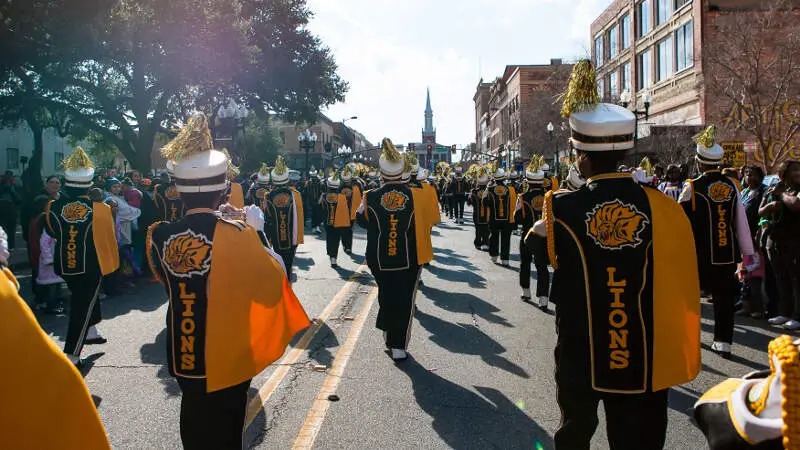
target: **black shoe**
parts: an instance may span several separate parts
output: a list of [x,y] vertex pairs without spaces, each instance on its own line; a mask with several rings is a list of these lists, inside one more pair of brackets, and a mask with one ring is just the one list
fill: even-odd
[[548,306],[539,306],[540,310],[542,310],[544,312],[549,312]]
[[531,297],[523,296],[520,297],[524,303],[525,301],[526,303],[531,301],[532,300]]
[[107,338],[103,337],[99,337],[97,338],[89,339],[85,340],[85,344],[87,345],[104,344],[108,342]]

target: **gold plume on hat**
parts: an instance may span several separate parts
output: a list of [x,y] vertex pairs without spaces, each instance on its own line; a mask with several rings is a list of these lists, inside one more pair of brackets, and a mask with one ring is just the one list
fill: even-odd
[[393,163],[397,163],[401,161],[403,157],[393,144],[391,140],[387,137],[382,139],[382,149],[381,158],[385,160]]
[[213,149],[213,139],[212,139],[205,114],[201,113],[195,113],[188,121],[186,125],[180,131],[176,137],[161,149],[161,154],[165,159],[177,162],[186,157],[208,151]]
[[700,145],[705,148],[711,148],[715,145],[715,141],[716,127],[713,125],[709,125],[704,131],[694,136],[693,140]]
[[282,155],[279,155],[276,157],[274,170],[275,174],[280,175],[286,174],[288,170],[288,168],[285,163],[285,161]]
[[544,163],[544,158],[540,155],[533,155],[527,167],[526,166],[526,171],[533,172],[533,173],[537,172],[541,168]]
[[653,176],[654,174],[654,168],[651,162],[647,156],[645,156],[642,160],[640,164],[640,166],[645,172],[647,176]]
[[417,158],[415,153],[413,152],[406,152],[403,154],[404,160],[404,172],[410,172],[415,164],[417,164]]
[[263,176],[269,176],[270,170],[271,169],[266,162],[262,162],[259,170],[259,174]]
[[[231,156],[227,149],[222,149],[221,152],[226,155],[227,163],[227,167],[226,174],[229,179],[232,179],[238,176],[240,172],[239,168],[233,165]],[[187,156],[185,153],[183,156]]]
[[71,154],[62,160],[61,165],[64,169],[72,171],[85,168],[87,169],[95,167],[82,147],[78,146]]
[[581,59],[576,63],[570,76],[569,82],[567,90],[562,96],[563,98],[562,117],[567,118],[573,113],[588,109],[600,103],[595,77],[595,71],[588,59]]

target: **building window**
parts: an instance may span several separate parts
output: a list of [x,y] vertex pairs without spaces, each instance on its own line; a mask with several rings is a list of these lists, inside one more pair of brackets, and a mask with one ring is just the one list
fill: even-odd
[[15,148],[6,148],[7,157],[6,168],[8,170],[14,170],[19,168],[19,149]]
[[691,3],[692,0],[675,0],[675,10],[677,10],[687,4]]
[[616,57],[618,53],[618,26],[614,25],[608,32],[609,52],[609,59],[612,59]]
[[657,0],[656,19],[656,24],[659,25],[665,23],[666,21],[672,13],[672,8],[674,0]]
[[609,76],[609,91],[611,99],[615,99],[619,97],[619,86],[618,81],[619,75],[616,70],[611,72]]
[[650,32],[651,28],[651,17],[650,0],[645,0],[637,5],[637,17],[639,26],[638,28],[637,37],[641,37],[645,35]]
[[631,65],[629,61],[623,65],[622,74],[622,91],[626,90],[631,91]]
[[54,152],[54,170],[59,171],[61,168],[61,163],[64,159],[64,153],[60,152]]
[[658,81],[662,81],[670,77],[673,73],[673,44],[672,37],[668,37],[657,44],[658,64]]
[[641,89],[649,88],[652,84],[652,58],[650,48],[638,56],[638,88]]
[[595,52],[596,67],[602,66],[603,62],[604,53],[603,42],[603,35],[596,37],[594,46]]
[[630,15],[626,14],[621,20],[622,46],[623,49],[626,49],[630,47],[631,27]]
[[597,89],[598,95],[601,101],[603,100],[605,96],[604,85],[604,80],[605,79],[601,78],[597,80]]
[[693,33],[692,22],[691,20],[677,29],[675,33],[677,64],[677,70],[679,71],[693,66]]

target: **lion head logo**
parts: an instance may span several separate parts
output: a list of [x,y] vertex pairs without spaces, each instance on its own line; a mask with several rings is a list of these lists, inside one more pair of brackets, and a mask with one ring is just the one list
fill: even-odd
[[508,189],[504,186],[496,186],[493,191],[494,191],[495,194],[499,196],[505,196],[507,193]]
[[336,193],[327,193],[325,197],[326,201],[329,203],[337,203],[338,199],[338,194]]
[[408,196],[403,193],[396,191],[390,191],[382,195],[381,200],[381,204],[383,208],[389,211],[394,211],[403,210],[408,200]]
[[167,269],[175,276],[182,278],[188,278],[195,275],[203,275],[210,270],[211,256],[211,243],[203,234],[197,234],[191,230],[188,230],[172,236],[164,243],[163,248],[164,261]]
[[649,222],[648,218],[633,205],[623,203],[619,200],[597,205],[587,216],[586,222],[587,226],[587,232],[600,247],[607,250],[619,250],[626,246],[634,248],[643,243],[639,235]]
[[261,188],[255,191],[255,197],[259,199],[264,199],[268,193],[266,189]]
[[531,200],[531,207],[536,211],[541,211],[543,210],[544,200],[544,196],[537,196]]
[[90,208],[82,202],[72,202],[67,204],[62,208],[61,215],[64,220],[70,223],[79,223],[84,222],[88,219]]
[[283,208],[288,207],[291,203],[291,198],[290,194],[285,193],[281,193],[273,196],[272,203],[276,206],[274,207]]
[[733,187],[726,183],[721,181],[713,183],[709,186],[708,193],[709,197],[716,202],[722,202],[726,201],[730,199],[733,192]]
[[177,186],[171,185],[166,191],[164,195],[169,200],[178,200],[180,197],[180,195],[176,187]]

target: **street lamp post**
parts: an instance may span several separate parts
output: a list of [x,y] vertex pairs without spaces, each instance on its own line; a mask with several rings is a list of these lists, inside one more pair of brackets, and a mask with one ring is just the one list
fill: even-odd
[[557,173],[558,167],[558,153],[553,147],[553,139],[554,125],[550,121],[545,128],[547,132],[549,137],[549,146],[554,152],[554,162],[553,166],[555,173]]
[[[638,121],[640,117],[644,117],[645,121],[649,119],[649,109],[651,104],[649,91],[645,91],[642,97],[644,106],[644,110],[637,110],[634,101],[634,108],[631,112],[635,115],[636,120],[635,129],[634,141],[638,140]],[[630,90],[626,89],[620,94],[620,105],[627,109],[632,100],[632,96]]]
[[310,174],[309,155],[310,150],[314,148],[317,140],[317,135],[313,133],[308,129],[307,129],[298,135],[298,141],[301,148],[305,150],[305,168],[306,178],[308,178]]

